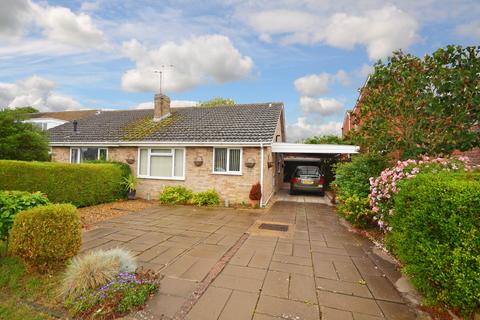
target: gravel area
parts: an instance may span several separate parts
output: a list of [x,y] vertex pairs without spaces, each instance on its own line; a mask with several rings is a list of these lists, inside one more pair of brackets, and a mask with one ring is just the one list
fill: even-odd
[[159,205],[158,201],[150,201],[138,199],[136,200],[122,200],[114,202],[80,208],[77,210],[79,211],[83,227],[83,228],[87,230],[92,229],[94,224],[115,217],[124,215],[133,212],[137,212],[148,208],[160,206]]

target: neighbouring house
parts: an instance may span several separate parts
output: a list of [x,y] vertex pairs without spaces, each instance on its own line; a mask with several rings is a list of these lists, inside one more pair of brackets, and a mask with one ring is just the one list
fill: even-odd
[[[361,116],[360,107],[362,96],[362,91],[361,89],[355,105],[352,110],[347,110],[344,117],[342,128],[342,137],[344,138],[348,137],[349,133],[354,132],[360,128],[363,123]],[[455,155],[464,156],[468,156],[472,163],[476,165],[480,165],[480,148],[474,148],[467,151],[460,152],[462,151],[456,150],[452,153]],[[369,79],[368,77],[363,87],[367,85]],[[475,129],[478,130],[478,125]]]
[[49,112],[35,113],[27,114],[28,119],[23,122],[34,124],[45,131],[68,122],[81,119],[85,117],[93,115],[100,110],[79,110],[75,111]]
[[154,109],[106,111],[96,112],[88,116],[61,125],[49,130],[53,161],[75,163],[90,160],[103,159],[128,163],[138,179],[137,194],[140,198],[155,199],[165,185],[183,185],[197,192],[213,188],[219,192],[223,199],[233,203],[248,202],[249,192],[252,185],[260,181],[262,188],[262,197],[261,204],[266,204],[283,181],[283,166],[279,155],[272,152],[272,143],[285,141],[284,103],[239,104],[232,106],[170,108],[170,99],[164,95],[156,94],[154,101]]

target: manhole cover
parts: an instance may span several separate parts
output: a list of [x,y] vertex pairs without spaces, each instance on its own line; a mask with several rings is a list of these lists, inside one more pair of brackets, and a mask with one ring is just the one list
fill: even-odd
[[288,225],[275,224],[263,223],[261,225],[260,223],[259,229],[264,229],[269,230],[280,231],[284,232],[288,231]]

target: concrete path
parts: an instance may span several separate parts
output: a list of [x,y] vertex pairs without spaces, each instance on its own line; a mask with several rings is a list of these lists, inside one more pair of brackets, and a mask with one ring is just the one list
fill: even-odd
[[[83,250],[121,246],[133,250],[142,266],[161,272],[164,276],[159,292],[149,303],[146,309],[129,317],[135,319],[243,320],[302,319],[366,320],[371,319],[416,319],[416,315],[392,284],[400,278],[400,274],[393,265],[374,254],[371,243],[362,237],[349,233],[340,223],[332,208],[324,204],[288,202],[276,202],[266,214],[261,210],[199,209],[191,207],[162,207],[113,219],[100,224],[99,228],[85,233]],[[261,223],[288,225],[288,231],[276,231],[259,229]]]
[[325,204],[329,204],[329,200],[328,197],[324,196],[320,196],[317,194],[301,193],[293,195],[289,195],[289,190],[285,188],[279,190],[277,194],[274,195],[274,202],[286,201],[287,202],[313,203]]

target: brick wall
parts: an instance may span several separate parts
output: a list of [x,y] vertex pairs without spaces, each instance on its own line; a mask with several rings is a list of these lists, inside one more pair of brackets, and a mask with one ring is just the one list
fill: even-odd
[[[137,192],[137,197],[156,199],[163,186],[170,185],[184,185],[196,192],[214,188],[219,192],[223,199],[227,199],[232,203],[249,202],[249,194],[251,186],[260,180],[260,148],[256,147],[244,147],[243,152],[242,175],[226,175],[213,173],[213,147],[187,147],[186,150],[185,180],[182,180],[138,179]],[[136,176],[137,170],[138,158],[138,148],[134,147],[109,147],[108,152],[109,160],[116,161],[126,162],[126,159],[134,159],[134,163],[130,165],[132,171]],[[53,156],[51,160],[59,162],[69,162],[69,147],[52,147]],[[273,189],[273,179],[264,179],[264,189],[271,193]],[[274,168],[267,168],[267,152],[264,153],[266,176],[273,172]],[[252,168],[246,168],[245,163],[248,158],[255,159],[255,166]],[[199,156],[203,157],[203,164],[198,167],[194,164],[194,159]]]
[[53,163],[54,162],[60,162],[69,163],[70,161],[70,148],[68,147],[52,147],[52,154],[51,154]]

